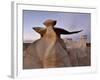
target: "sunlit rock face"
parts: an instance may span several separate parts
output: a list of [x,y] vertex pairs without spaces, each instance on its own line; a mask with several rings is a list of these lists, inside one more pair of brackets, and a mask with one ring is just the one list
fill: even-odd
[[50,20],[46,20],[43,24],[47,27],[45,28],[38,27],[32,28],[41,35],[41,38],[37,40],[31,44],[24,50],[23,55],[24,53],[23,60],[23,68],[26,69],[42,68],[47,68],[62,67],[67,67],[72,66],[69,54],[68,54],[65,43],[64,42],[60,37],[61,34],[72,34],[77,33],[82,31],[79,31],[69,32],[63,29],[57,28],[53,26],[55,26],[57,21],[49,19]]

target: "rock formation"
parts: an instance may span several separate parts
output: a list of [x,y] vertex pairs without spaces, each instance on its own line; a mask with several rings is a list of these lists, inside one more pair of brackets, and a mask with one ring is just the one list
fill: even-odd
[[54,27],[55,26],[57,21],[55,20],[47,19],[49,20],[47,20],[43,23],[46,27],[47,28],[38,27],[34,27],[33,30],[34,30],[41,35],[40,39],[37,40],[30,45],[29,45],[27,49],[25,49],[23,55],[24,53],[23,62],[23,68],[26,69],[42,68],[47,68],[62,67],[67,67],[71,66],[71,64],[68,52],[67,51],[66,46],[64,42],[61,38],[60,35],[63,34],[67,35],[70,34],[78,33],[82,31],[83,30],[78,31],[70,32],[63,29]]
[[91,52],[90,47],[91,46],[87,45],[87,35],[82,35],[80,39],[80,40],[75,41],[70,38],[71,39],[64,39],[66,45],[67,51],[70,56],[70,61],[73,67],[74,66],[90,66],[91,62],[91,57],[90,50]]

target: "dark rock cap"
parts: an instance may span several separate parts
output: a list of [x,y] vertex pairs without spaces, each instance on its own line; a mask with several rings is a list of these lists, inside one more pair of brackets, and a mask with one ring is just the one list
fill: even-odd
[[45,26],[55,26],[57,21],[55,20],[49,19],[47,20],[43,23]]

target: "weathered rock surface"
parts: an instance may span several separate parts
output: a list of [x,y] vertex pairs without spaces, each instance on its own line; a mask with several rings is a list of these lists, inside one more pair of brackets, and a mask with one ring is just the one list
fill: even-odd
[[[77,48],[77,47],[75,48],[71,47],[73,48],[68,48],[67,50],[66,45],[64,42],[60,37],[60,34],[72,34],[77,33],[82,31],[69,32],[63,29],[58,28],[54,28],[54,26],[56,23],[56,21],[54,20],[48,20],[44,22],[44,24],[46,27],[47,28],[43,28],[37,27],[39,28],[32,28],[41,35],[41,38],[37,40],[29,45],[27,46],[29,47],[24,47],[23,58],[23,68],[26,69],[42,68],[47,68],[62,67],[68,67],[82,65],[86,64],[89,65],[87,61],[87,63],[83,61],[85,59],[87,55],[87,53],[88,52],[84,52],[85,49],[82,48]],[[83,49],[83,52],[84,53],[82,53],[82,49]],[[86,55],[84,54],[85,53],[86,53]],[[81,57],[81,53],[82,55]],[[85,58],[83,57],[85,56]]]

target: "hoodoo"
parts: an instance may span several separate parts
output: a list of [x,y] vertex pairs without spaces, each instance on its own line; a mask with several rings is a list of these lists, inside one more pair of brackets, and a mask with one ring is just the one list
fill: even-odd
[[47,20],[43,23],[45,26],[45,28],[39,27],[33,27],[33,31],[34,30],[41,35],[40,39],[37,40],[30,45],[29,45],[27,49],[24,50],[23,66],[24,69],[42,68],[47,68],[62,67],[66,67],[71,66],[70,59],[67,51],[66,46],[64,42],[61,38],[60,35],[62,34],[66,35],[78,33],[82,31],[83,30],[78,31],[70,32],[60,28],[54,27],[55,26],[57,22],[56,20],[49,19]]

